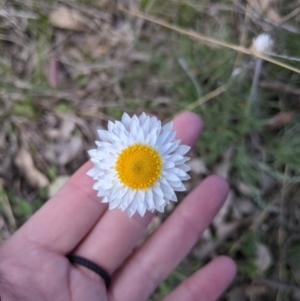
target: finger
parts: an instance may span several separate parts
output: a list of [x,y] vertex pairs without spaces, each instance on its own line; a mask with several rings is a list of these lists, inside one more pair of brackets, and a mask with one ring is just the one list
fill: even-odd
[[76,172],[62,189],[38,211],[34,215],[24,226],[20,228],[12,238],[12,241],[17,238],[26,239],[36,244],[41,246],[63,254],[69,253],[84,237],[106,210],[107,205],[102,204],[100,199],[97,196],[97,192],[92,190],[93,180],[85,174],[92,166],[91,162],[87,162]]
[[[167,220],[146,242],[139,250],[135,252],[115,278],[111,293],[113,300],[146,300],[156,287],[179,263],[188,253],[196,242],[199,236],[210,223],[224,202],[228,193],[228,185],[225,180],[217,176],[211,176],[203,181],[199,186],[192,191]],[[138,287],[135,283],[139,283]]]
[[[103,217],[75,251],[75,254],[88,258],[104,268],[111,274],[127,257],[134,247],[145,231],[154,213],[148,212],[143,218],[136,214],[130,219],[126,213],[119,210],[113,210],[111,211],[107,211]],[[202,128],[202,123],[197,115],[189,112],[185,112],[174,119],[173,127],[177,132],[176,139],[181,139],[183,144],[192,145],[196,142]]]
[[166,297],[162,301],[191,301],[198,300],[213,301],[217,300],[220,296],[230,284],[234,278],[236,273],[236,267],[233,261],[229,258],[224,256],[220,256],[212,261],[199,271],[190,277],[181,284]]

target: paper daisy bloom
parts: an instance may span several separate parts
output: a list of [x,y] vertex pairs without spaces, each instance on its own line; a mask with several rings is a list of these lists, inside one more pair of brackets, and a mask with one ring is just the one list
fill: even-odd
[[160,121],[155,117],[149,117],[144,113],[138,118],[135,114],[132,118],[124,112],[121,121],[108,122],[108,130],[98,130],[100,141],[96,141],[97,149],[93,149],[88,152],[94,167],[86,173],[95,180],[93,188],[98,191],[97,195],[102,198],[102,203],[108,203],[110,209],[119,208],[124,212],[126,209],[130,218],[136,211],[143,217],[146,210],[163,212],[166,205],[171,201],[177,202],[175,191],[185,191],[182,181],[190,179],[187,173],[190,169],[185,163],[190,158],[183,156],[189,151],[190,147],[184,145],[180,145],[181,140],[174,140],[176,133],[172,128],[172,122],[166,124],[162,126]]

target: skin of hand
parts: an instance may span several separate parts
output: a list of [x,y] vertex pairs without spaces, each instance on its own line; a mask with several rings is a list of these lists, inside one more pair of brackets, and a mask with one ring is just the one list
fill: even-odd
[[[146,300],[165,277],[184,259],[205,229],[210,223],[226,199],[228,192],[228,186],[225,180],[217,176],[210,176],[203,181],[179,204],[171,215],[139,248],[135,248],[155,213],[148,212],[143,218],[136,214],[131,218],[117,209],[108,212],[107,205],[103,204],[92,189],[93,180],[85,174],[93,166],[88,162],[79,169],[62,189],[28,220],[19,230],[0,246],[0,295],[3,301],[9,300],[40,301],[80,301],[85,300],[94,301],[120,301],[139,301]],[[232,260],[221,255],[184,281],[162,300],[167,301],[191,301],[200,300],[205,301],[216,300],[231,282],[235,276],[236,268]],[[176,139],[181,139],[183,144],[193,146],[202,130],[202,123],[198,116],[190,112],[184,112],[174,119],[173,127],[177,132]],[[84,257],[106,269],[113,279],[108,292],[101,277],[85,267],[71,264],[65,256],[71,253]]]

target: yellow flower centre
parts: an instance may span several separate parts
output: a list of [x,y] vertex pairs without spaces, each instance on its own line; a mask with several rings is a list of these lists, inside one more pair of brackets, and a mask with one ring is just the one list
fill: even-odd
[[158,152],[154,149],[148,145],[142,144],[133,144],[122,150],[118,156],[116,163],[116,170],[119,178],[122,183],[132,189],[146,189],[156,183],[161,174],[162,160]]

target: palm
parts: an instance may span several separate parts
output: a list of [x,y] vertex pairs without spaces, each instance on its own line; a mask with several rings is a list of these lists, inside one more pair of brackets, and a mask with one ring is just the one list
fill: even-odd
[[[107,207],[99,202],[95,193],[91,191],[92,180],[85,175],[91,164],[87,163],[75,174],[64,188],[42,208],[0,248],[0,294],[10,296],[9,300],[62,300],[67,301],[92,300],[136,301],[146,300],[157,286],[188,253],[202,232],[208,225],[226,198],[228,187],[224,180],[217,177],[210,177],[204,181],[192,192],[188,195],[183,203],[179,205],[169,219],[138,249],[133,249],[143,235],[153,215],[149,212],[142,218],[136,215],[131,218],[119,210],[107,211]],[[232,280],[235,272],[234,264],[228,258],[222,257],[216,259],[176,288],[165,300],[215,300]],[[192,145],[196,140],[201,128],[201,123],[195,115],[190,113],[183,113],[174,120],[174,127],[177,131],[177,138],[182,139],[184,144]],[[98,275],[82,266],[71,264],[65,256],[70,253],[87,258],[107,270],[113,279],[108,292],[103,281]]]
[[[69,263],[67,258],[50,250],[46,250],[38,246],[28,243],[24,249],[24,244],[22,244],[22,252],[18,252],[14,255],[5,253],[6,247],[1,254],[5,257],[1,257],[2,260],[6,259],[2,267],[2,271],[11,271],[13,266],[13,278],[17,275],[23,278],[20,286],[18,285],[13,291],[13,300],[36,300],[43,301],[62,300],[66,301],[97,300],[108,300],[106,288],[99,277],[90,273]],[[6,273],[6,280],[10,280],[10,275]],[[22,255],[18,253],[26,254],[26,257]]]

